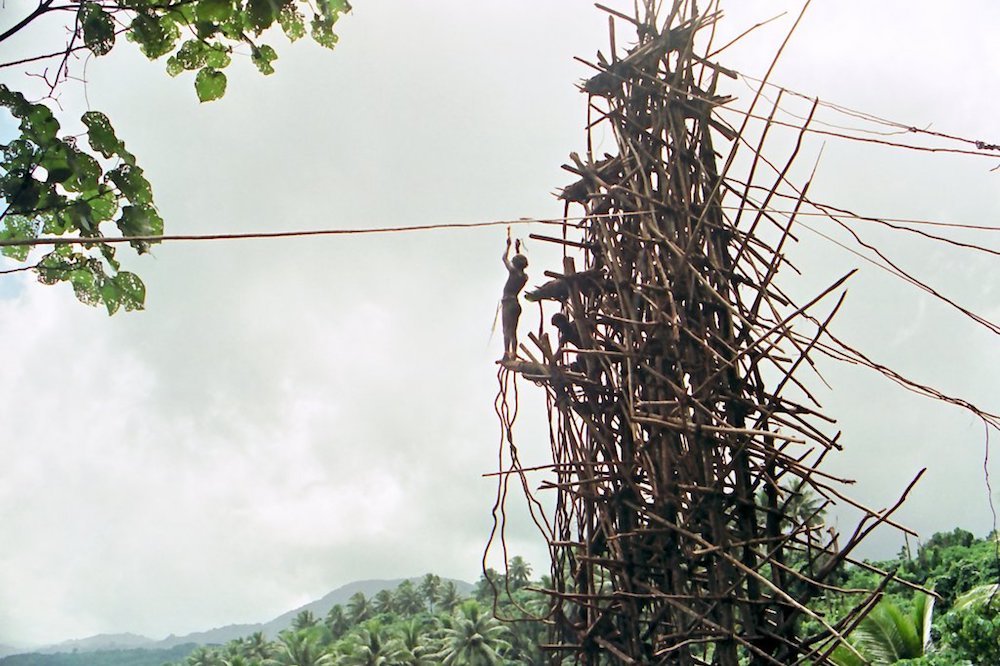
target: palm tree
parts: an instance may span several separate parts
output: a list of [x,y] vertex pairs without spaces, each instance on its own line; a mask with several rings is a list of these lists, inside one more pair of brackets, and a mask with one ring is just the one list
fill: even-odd
[[222,666],[223,662],[221,657],[216,650],[203,646],[197,648],[189,654],[185,661],[186,666]]
[[[819,528],[823,526],[826,513],[826,500],[807,487],[804,480],[799,479],[794,482],[794,488],[777,487],[777,508],[782,516],[781,527],[786,533],[798,525],[811,528]],[[768,507],[767,491],[762,487],[755,495],[755,501],[758,507]]]
[[378,620],[369,620],[353,634],[348,642],[346,652],[341,660],[335,663],[347,666],[388,666],[397,664],[403,655],[403,648],[397,639],[386,639],[381,625]]
[[271,666],[331,666],[335,663],[333,654],[325,652],[314,633],[307,631],[287,631],[282,633],[279,639],[275,656],[264,662]]
[[986,605],[990,603],[996,604],[1000,603],[1000,583],[994,584],[986,584],[973,588],[956,598],[951,610],[961,610],[965,608],[973,608]]
[[350,628],[350,623],[342,605],[336,603],[328,612],[324,622],[333,640],[339,639]]
[[510,643],[505,639],[509,630],[497,620],[485,612],[478,602],[470,600],[460,606],[458,612],[441,632],[443,647],[432,656],[445,666],[493,666],[501,663],[502,659],[501,654],[510,648]]
[[475,598],[480,601],[492,600],[500,590],[504,590],[506,583],[506,577],[492,568],[486,568],[475,586]]
[[423,578],[419,586],[419,590],[426,601],[430,612],[433,613],[435,604],[441,589],[441,581],[440,577],[434,574],[428,573]]
[[908,615],[887,599],[880,601],[847,637],[860,656],[842,644],[831,655],[831,660],[839,666],[860,666],[867,663],[873,666],[887,666],[904,659],[914,659],[923,656],[930,639],[931,620],[933,613],[934,597],[920,592],[914,597],[914,607]]
[[291,625],[292,629],[296,631],[313,627],[317,625],[319,621],[310,610],[306,609],[299,612],[293,620]]
[[390,590],[382,589],[372,598],[372,604],[373,612],[377,614],[383,614],[391,612],[394,609],[395,601],[393,594]]
[[526,586],[530,582],[531,566],[519,555],[513,557],[508,564],[508,578],[514,590],[520,589]]
[[258,631],[243,639],[241,649],[241,654],[257,662],[261,662],[270,656],[272,648],[270,644],[262,632]]
[[[239,637],[229,641],[222,647],[219,655],[223,662],[223,663],[228,665],[235,658],[243,656],[244,637]],[[236,662],[242,666],[242,662],[237,658]]]
[[365,597],[364,593],[358,591],[349,598],[347,605],[347,611],[351,624],[358,624],[370,618],[373,613],[373,608],[370,601]]
[[786,491],[788,495],[783,506],[783,513],[791,519],[796,524],[801,524],[814,528],[824,526],[827,501],[805,486],[804,481],[797,484],[795,489]]
[[439,610],[445,611],[451,613],[458,604],[462,601],[462,597],[453,581],[446,581],[441,589],[437,598]]
[[410,580],[404,580],[397,588],[394,595],[395,599],[395,610],[403,615],[410,615],[421,612],[425,609],[425,604],[421,595]]
[[262,663],[258,661],[256,662],[240,654],[233,655],[230,655],[222,659],[221,664],[224,666],[253,666]]
[[433,620],[429,623],[417,618],[411,618],[410,620],[397,626],[397,632],[395,636],[402,650],[396,662],[401,666],[428,666],[436,663],[430,656],[434,651],[429,644],[428,627],[434,624]]
[[225,644],[221,658],[221,664],[224,666],[260,666],[264,658],[253,658],[248,653],[249,638],[240,637],[232,640]]

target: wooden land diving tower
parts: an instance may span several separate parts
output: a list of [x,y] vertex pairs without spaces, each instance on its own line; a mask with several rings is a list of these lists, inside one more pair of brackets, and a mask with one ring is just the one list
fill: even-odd
[[648,2],[632,18],[610,10],[614,22],[632,24],[638,37],[624,55],[612,48],[583,86],[594,121],[587,130],[615,139],[616,153],[575,159],[566,168],[579,176],[560,196],[585,218],[561,238],[532,237],[565,244],[567,256],[549,294],[534,292],[535,299],[557,303],[560,331],[530,336],[533,347],[521,346],[528,359],[505,359],[504,366],[546,387],[552,431],[552,479],[543,486],[556,494],[549,546],[552,557],[552,633],[547,649],[554,663],[718,665],[824,663],[840,637],[876,598],[869,594],[835,624],[806,609],[811,597],[833,589],[830,578],[860,539],[888,515],[865,510],[861,527],[843,543],[812,516],[792,512],[796,496],[842,497],[817,466],[837,438],[822,432],[833,421],[823,416],[796,373],[806,365],[836,305],[821,318],[813,313],[824,296],[834,302],[839,281],[804,307],[791,302],[773,283],[794,216],[777,220],[765,209],[769,188],[751,189],[719,168],[719,156],[741,148],[742,130],[719,121],[714,110],[732,100],[716,93],[719,78],[732,74],[703,55],[718,14],[699,14],[694,1]]

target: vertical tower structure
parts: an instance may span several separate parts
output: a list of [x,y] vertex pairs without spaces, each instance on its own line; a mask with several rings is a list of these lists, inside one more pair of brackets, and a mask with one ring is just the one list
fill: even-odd
[[716,93],[718,80],[730,72],[700,53],[719,14],[699,14],[694,1],[676,0],[668,10],[648,0],[633,18],[612,12],[615,21],[633,24],[637,42],[623,54],[616,53],[614,25],[610,58],[599,57],[596,74],[583,84],[594,120],[587,129],[615,140],[615,153],[574,158],[566,168],[580,177],[561,192],[569,210],[582,206],[582,223],[559,238],[533,237],[565,246],[563,269],[526,298],[557,303],[556,331],[529,335],[535,348],[521,347],[532,360],[508,359],[502,365],[546,387],[552,430],[553,480],[542,485],[556,493],[549,547],[552,555],[552,639],[547,646],[556,662],[646,664],[820,664],[876,597],[867,595],[836,624],[812,614],[805,604],[818,592],[834,590],[831,577],[859,540],[889,515],[866,510],[857,531],[842,545],[820,519],[822,498],[841,497],[835,480],[817,469],[825,453],[839,444],[822,429],[830,423],[799,378],[839,302],[832,296],[843,279],[803,306],[795,304],[773,283],[795,213],[779,220],[766,203],[783,181],[780,172],[769,192],[728,177],[714,143],[728,144],[727,156],[744,142],[741,129],[727,126],[713,112],[731,99]]

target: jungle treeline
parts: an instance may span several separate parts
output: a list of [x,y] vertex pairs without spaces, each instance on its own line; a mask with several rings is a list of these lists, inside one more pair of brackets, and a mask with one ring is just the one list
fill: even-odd
[[[407,666],[442,664],[458,666],[541,664],[547,661],[541,646],[545,643],[547,598],[539,591],[548,585],[547,576],[533,577],[531,565],[517,555],[509,561],[506,572],[485,571],[469,597],[463,597],[453,584],[431,573],[368,597],[359,591],[344,604],[333,605],[322,618],[307,610],[298,614],[290,627],[271,639],[259,632],[220,645],[182,646],[171,651],[139,650],[107,651],[75,654],[19,655],[0,660],[0,666],[308,666],[356,665]],[[902,582],[889,583],[877,605],[849,636],[853,648],[839,647],[830,658],[840,666],[896,664],[911,666],[994,666],[1000,663],[1000,541],[995,533],[979,539],[966,530],[937,533],[913,550],[904,549],[893,559],[849,566],[838,573],[837,586],[857,593],[819,595],[811,606],[816,615],[831,623],[864,597],[863,591],[876,589],[883,578],[874,570],[893,571]],[[934,591],[931,596],[916,588]]]

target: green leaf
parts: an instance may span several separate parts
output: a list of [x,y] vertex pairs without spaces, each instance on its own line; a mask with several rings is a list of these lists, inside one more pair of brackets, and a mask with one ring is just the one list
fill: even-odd
[[932,595],[920,592],[914,598],[914,606],[911,613],[912,620],[921,648],[924,648],[930,643],[932,622],[934,609],[935,599]]
[[325,16],[333,17],[335,21],[340,14],[348,12],[352,9],[350,3],[345,0],[321,0],[320,4],[321,10]]
[[922,638],[912,618],[903,612],[889,600],[883,599],[864,618],[852,633],[851,637],[863,653],[875,663],[891,664],[901,659],[920,657],[924,650]]
[[103,185],[99,185],[97,192],[94,196],[90,196],[87,200],[91,208],[91,212],[95,223],[99,224],[102,222],[111,220],[117,212],[119,208],[118,198],[113,191]]
[[42,223],[42,229],[44,233],[54,235],[60,235],[66,232],[66,228],[67,220],[63,217],[52,211],[47,211],[39,216]]
[[251,59],[261,73],[265,75],[273,74],[275,70],[271,63],[278,58],[277,54],[273,48],[267,45],[262,45],[253,49]]
[[339,38],[333,31],[333,26],[336,21],[336,18],[315,15],[311,23],[311,34],[315,42],[324,47],[332,49],[336,46]]
[[151,60],[159,58],[172,50],[180,34],[179,29],[170,14],[158,15],[143,12],[136,15],[129,28],[128,38],[139,44],[141,51]]
[[[0,240],[25,240],[37,238],[37,227],[29,218],[18,215],[7,215],[4,219],[3,227],[0,231]],[[2,248],[2,255],[21,261],[26,260],[30,251],[30,246],[7,246]]]
[[95,306],[102,302],[101,288],[104,281],[104,274],[103,267],[99,260],[92,258],[82,260],[80,267],[70,271],[64,279],[68,279],[72,285],[75,294],[78,300],[87,305]]
[[115,41],[115,25],[111,16],[95,3],[87,3],[84,7],[82,22],[84,43],[95,55],[100,56],[106,54],[113,48]]
[[54,252],[45,256],[36,267],[39,282],[46,285],[51,285],[55,284],[61,280],[64,274],[61,264],[62,260]]
[[185,70],[200,69],[207,66],[217,70],[228,66],[232,59],[229,56],[229,50],[221,44],[209,44],[200,39],[188,39],[167,62],[167,73],[174,76]]
[[18,138],[3,146],[2,149],[2,156],[4,168],[8,173],[13,172],[17,172],[22,173],[26,171],[30,171],[37,162],[36,154],[34,145],[29,141],[22,138]]
[[43,258],[36,266],[39,282],[48,286],[67,279],[72,270],[83,265],[83,256],[75,253],[69,245],[58,246]]
[[55,141],[60,125],[46,105],[29,103],[20,92],[11,91],[7,86],[0,83],[0,105],[8,108],[13,116],[21,119],[20,128],[23,137],[41,147],[46,147]]
[[42,199],[43,192],[42,184],[26,173],[19,179],[15,178],[10,181],[11,187],[4,187],[5,197],[14,211],[27,212],[34,209]]
[[[152,207],[132,206],[126,206],[121,209],[121,214],[116,223],[122,234],[128,237],[141,236],[145,237],[162,235],[163,229],[163,220]],[[148,252],[150,241],[131,241],[130,245],[140,254]]]
[[207,40],[217,35],[220,31],[219,25],[214,22],[206,21],[196,21],[193,26],[196,36],[200,39]]
[[[172,77],[181,71],[198,69],[204,66],[206,61],[208,48],[203,41],[196,39],[191,39],[184,42],[178,50],[168,61],[167,71]],[[173,68],[174,63],[178,68],[175,72]]]
[[168,4],[164,7],[162,2],[151,3],[155,5],[161,5],[156,9],[165,9],[169,12],[171,20],[176,24],[182,28],[189,26],[197,20],[194,8],[193,0],[190,2],[176,2]]
[[106,280],[100,287],[100,298],[107,310],[109,315],[114,315],[121,305],[122,295],[121,290],[114,280]]
[[61,224],[65,230],[78,230],[82,236],[93,236],[98,234],[97,225],[93,218],[91,208],[88,202],[82,199],[76,199],[66,206],[55,211],[55,215],[63,220]]
[[140,310],[144,308],[144,303],[146,292],[144,284],[138,276],[133,273],[125,271],[120,271],[113,279],[121,295],[121,303],[126,311]]
[[869,666],[864,659],[853,652],[850,648],[843,644],[837,646],[830,656],[830,660],[838,666]]
[[144,178],[142,168],[130,165],[122,165],[107,172],[107,178],[118,187],[120,193],[132,203],[146,205],[152,203],[152,192],[148,181]]
[[211,45],[206,51],[205,65],[214,69],[222,69],[229,66],[231,59],[228,48],[219,42]]
[[279,23],[288,39],[293,43],[305,35],[305,27],[304,18],[293,3],[289,3],[281,7],[278,18]]
[[0,84],[0,106],[4,106],[10,109],[11,113],[16,117],[21,118],[27,112],[30,105],[26,100],[21,93],[10,90],[5,84]]
[[103,257],[114,270],[118,271],[120,267],[120,263],[115,259],[116,249],[115,247],[106,243],[100,243],[99,248]]
[[111,158],[117,155],[128,165],[135,166],[135,157],[127,151],[124,144],[116,135],[107,116],[99,111],[88,111],[80,118],[88,130],[88,138],[91,148],[98,152],[106,158]]
[[288,1],[286,0],[247,0],[246,11],[250,26],[256,34],[259,34],[271,26],[278,17],[282,6]]
[[148,218],[145,210],[134,206],[126,206],[122,208],[121,215],[116,223],[122,234],[129,237],[136,236],[145,236],[150,235],[150,230]]
[[71,148],[68,153],[68,163],[72,171],[72,178],[65,181],[62,185],[68,192],[91,192],[96,194],[98,187],[98,181],[103,172],[99,163],[90,155]]
[[986,584],[978,586],[957,597],[952,608],[954,610],[960,610],[971,607],[973,608],[986,605],[992,598],[1000,598],[1000,583],[996,584]]
[[55,141],[50,148],[42,153],[42,158],[38,165],[45,169],[47,174],[45,183],[49,184],[62,183],[70,178],[73,174],[73,170],[70,166],[69,161],[69,149],[67,145],[61,141]]
[[41,104],[31,104],[27,112],[22,118],[21,127],[22,133],[40,147],[47,147],[56,141],[56,136],[60,126],[49,108]]
[[184,71],[184,67],[180,63],[175,55],[168,58],[166,66],[166,72],[171,77],[175,77]]
[[196,5],[195,12],[198,21],[211,22],[221,22],[230,18],[235,10],[232,0],[202,0]]
[[48,175],[46,179],[46,184],[61,184],[70,178],[73,174],[72,170],[69,168],[68,164],[63,164],[54,167],[48,171]]
[[225,74],[210,67],[205,67],[200,70],[197,75],[195,81],[195,86],[198,97],[201,102],[206,102],[221,98],[225,93],[227,81]]

